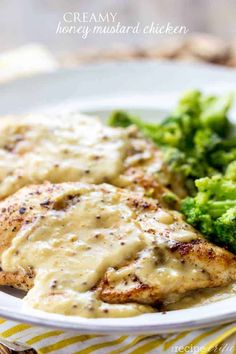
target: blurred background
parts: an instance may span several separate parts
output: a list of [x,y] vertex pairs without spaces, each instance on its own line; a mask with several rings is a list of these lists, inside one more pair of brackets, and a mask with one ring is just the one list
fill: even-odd
[[[22,66],[28,61],[32,67],[40,60],[48,63],[49,68],[57,65],[64,66],[75,66],[85,62],[111,60],[115,59],[124,60],[136,58],[171,59],[190,61],[203,61],[227,66],[236,67],[236,0],[106,0],[0,0],[0,54],[12,50],[7,57],[0,58],[0,66],[7,61],[12,61],[12,53]],[[186,26],[188,33],[184,34],[165,35],[157,34],[106,34],[100,35],[92,34],[83,40],[79,34],[57,34],[56,30],[59,22],[63,20],[63,13],[70,12],[106,13],[110,11],[117,14],[117,19],[124,26],[135,25],[138,21],[143,26],[152,22],[158,25],[165,25],[169,22],[174,26]],[[25,47],[25,46],[33,43],[37,46]],[[21,49],[16,52],[17,47]]]

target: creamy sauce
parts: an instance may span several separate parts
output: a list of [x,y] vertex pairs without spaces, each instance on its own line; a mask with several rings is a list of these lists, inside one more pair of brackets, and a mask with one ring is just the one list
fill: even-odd
[[10,248],[2,254],[2,268],[7,271],[13,271],[21,269],[25,270],[30,266],[36,274],[34,286],[28,293],[25,300],[29,305],[46,311],[87,317],[128,316],[153,310],[149,307],[136,304],[118,305],[108,305],[97,299],[95,291],[91,291],[104,274],[108,267],[120,266],[125,262],[136,255],[138,251],[144,247],[143,235],[133,216],[133,211],[121,201],[121,197],[114,188],[108,186],[100,190],[96,190],[92,186],[75,189],[70,189],[58,196],[57,203],[68,194],[79,194],[79,199],[75,205],[70,206],[68,210],[51,210],[43,217],[38,216],[37,220],[25,226],[14,239]]
[[131,279],[135,276],[143,283],[155,288],[160,297],[165,305],[177,301],[182,292],[176,293],[182,283],[183,293],[197,284],[203,288],[208,281],[208,276],[206,272],[202,272],[202,268],[196,264],[188,262],[182,262],[181,258],[175,256],[170,250],[171,244],[180,241],[179,235],[183,234],[184,240],[190,241],[195,239],[200,236],[188,224],[184,223],[178,213],[165,211],[160,209],[154,213],[149,212],[140,214],[137,219],[141,228],[144,232],[144,237],[146,245],[145,249],[139,253],[137,260],[129,265],[119,269],[120,270],[109,269],[107,273],[107,278],[111,286],[115,286],[121,291],[128,287],[132,290],[136,285]]
[[166,308],[166,310],[176,310],[183,309],[205,305],[226,299],[232,297],[236,295],[236,283],[234,283],[227,286],[219,288],[212,288],[196,290],[195,291],[190,293],[180,300],[172,304],[169,304]]
[[10,195],[23,186],[35,183],[41,183],[47,180],[54,183],[58,183],[66,181],[79,181],[96,184],[106,182],[113,182],[120,174],[123,169],[123,161],[129,146],[128,131],[121,129],[116,129],[105,126],[97,119],[76,114],[72,114],[67,116],[59,116],[31,115],[20,117],[6,117],[1,119],[0,124],[0,199]]

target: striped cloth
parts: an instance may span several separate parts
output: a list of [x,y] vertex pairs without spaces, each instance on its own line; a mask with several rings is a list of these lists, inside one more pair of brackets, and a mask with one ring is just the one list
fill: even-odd
[[210,328],[204,330],[186,331],[181,333],[164,336],[152,335],[154,336],[137,336],[119,335],[115,336],[91,335],[80,334],[76,332],[65,332],[58,330],[47,329],[33,326],[26,324],[21,324],[11,321],[0,319],[0,337],[9,341],[17,341],[28,345],[33,348],[40,354],[52,353],[61,354],[117,354],[122,353],[126,354],[165,353],[198,353],[202,354],[211,353],[229,353],[236,354],[236,323]]

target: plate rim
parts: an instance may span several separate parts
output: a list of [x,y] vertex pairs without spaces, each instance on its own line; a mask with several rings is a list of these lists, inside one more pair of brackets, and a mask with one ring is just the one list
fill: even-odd
[[[0,315],[8,319],[26,323],[42,327],[74,331],[91,334],[125,334],[129,329],[129,334],[145,334],[150,333],[161,334],[176,333],[192,329],[190,330],[202,329],[219,325],[233,323],[236,319],[236,309],[231,314],[213,315],[207,319],[193,320],[187,320],[181,323],[165,324],[139,325],[130,327],[128,326],[105,324],[93,324],[91,328],[90,319],[85,319],[87,323],[77,323],[76,321],[70,322],[64,322],[60,320],[38,317],[37,315],[28,317],[24,314],[15,314],[11,311],[6,311],[0,307]],[[128,317],[135,320],[138,316]],[[126,319],[121,317],[122,318],[114,318],[115,320],[120,319]],[[199,306],[199,309],[201,309],[206,306]],[[50,316],[50,312],[46,314]],[[66,318],[70,316],[62,316]],[[109,318],[109,320],[113,320],[113,318]]]

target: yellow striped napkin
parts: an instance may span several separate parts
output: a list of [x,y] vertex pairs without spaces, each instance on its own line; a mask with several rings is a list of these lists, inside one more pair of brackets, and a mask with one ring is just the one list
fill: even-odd
[[236,323],[210,328],[204,330],[186,331],[181,333],[164,336],[152,335],[154,336],[137,336],[119,335],[105,336],[80,334],[76,332],[67,332],[37,327],[26,324],[21,324],[11,321],[0,319],[0,337],[9,341],[17,341],[28,345],[33,348],[40,354],[52,353],[61,354],[88,354],[92,353],[97,354],[116,354],[123,353],[136,354],[153,353],[157,354],[162,353],[197,353],[204,354],[212,352],[215,353],[229,353],[236,354]]

